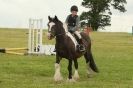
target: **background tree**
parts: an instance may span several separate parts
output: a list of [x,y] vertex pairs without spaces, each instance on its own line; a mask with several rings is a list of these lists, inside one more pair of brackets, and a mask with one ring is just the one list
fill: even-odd
[[126,0],[83,0],[82,5],[83,7],[87,8],[87,11],[83,12],[80,17],[81,21],[81,26],[86,25],[91,25],[91,26],[95,32],[96,30],[97,32],[98,28],[100,28],[104,29],[105,26],[109,26],[112,24],[110,24],[112,12],[111,13],[111,8],[112,6],[114,10],[115,9],[121,12],[125,12],[126,10],[124,5],[127,3]]

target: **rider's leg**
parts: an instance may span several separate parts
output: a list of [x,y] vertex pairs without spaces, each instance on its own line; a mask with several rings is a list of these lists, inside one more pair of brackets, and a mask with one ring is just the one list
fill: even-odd
[[82,38],[79,31],[75,31],[74,33],[78,38],[79,44],[82,44]]
[[79,31],[75,31],[74,34],[78,37],[79,41],[80,48],[79,46],[80,51],[84,51],[85,50],[85,46],[84,48],[82,38]]

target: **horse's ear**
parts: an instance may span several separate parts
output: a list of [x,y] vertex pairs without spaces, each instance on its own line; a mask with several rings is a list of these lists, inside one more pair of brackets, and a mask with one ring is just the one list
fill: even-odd
[[48,18],[50,22],[52,19],[49,15]]
[[59,21],[56,15],[55,14],[55,18],[53,18],[57,21]]

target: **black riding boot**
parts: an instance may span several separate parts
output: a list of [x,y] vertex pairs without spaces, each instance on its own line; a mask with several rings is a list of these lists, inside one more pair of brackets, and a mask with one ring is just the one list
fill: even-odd
[[84,47],[82,39],[79,39],[79,50],[80,52],[84,52],[85,51],[85,47]]

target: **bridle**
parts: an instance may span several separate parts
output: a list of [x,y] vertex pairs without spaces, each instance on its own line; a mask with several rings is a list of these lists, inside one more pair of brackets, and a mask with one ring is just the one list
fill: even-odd
[[53,36],[57,37],[58,36],[66,35],[68,32],[58,34],[54,35],[52,31],[48,31],[48,33],[49,33]]

